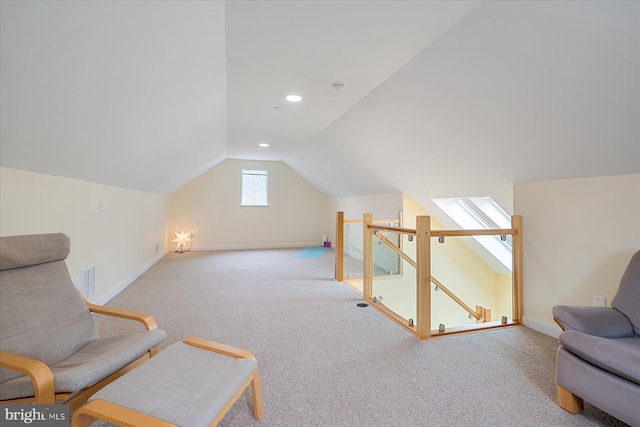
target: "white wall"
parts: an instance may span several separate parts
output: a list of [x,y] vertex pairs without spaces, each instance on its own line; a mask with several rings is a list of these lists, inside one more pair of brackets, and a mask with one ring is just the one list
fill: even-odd
[[[134,279],[165,253],[168,196],[118,188],[90,182],[0,167],[0,236],[63,232],[71,238],[71,252],[66,261],[72,280],[79,276],[80,270],[96,265],[96,294],[92,300],[103,303]],[[105,202],[105,212],[98,213],[99,202]],[[160,244],[156,253],[155,244]]]
[[[398,218],[398,212],[402,211],[403,201],[403,194],[399,192],[390,193],[365,195],[349,197],[329,198],[328,219],[331,223],[330,235],[335,242],[335,224],[336,212],[344,212],[344,220],[363,220],[363,213],[372,213],[374,219],[394,219]],[[362,242],[360,242],[358,247],[362,247]]]
[[330,199],[330,206],[335,216],[335,212],[340,211],[345,212],[345,219],[352,219],[363,220],[363,213],[372,213],[375,219],[394,219],[398,217],[398,211],[402,211],[403,201],[403,194],[400,192],[377,194],[347,197],[334,198]]
[[[169,241],[175,237],[174,232],[182,230],[194,233],[193,249],[221,249],[321,245],[322,235],[328,235],[331,225],[327,219],[328,199],[282,162],[225,160],[170,196],[169,221]],[[260,169],[268,171],[268,207],[253,207],[241,206],[241,169]]]
[[558,335],[559,329],[553,321],[551,311],[553,306],[558,304],[579,305],[593,305],[593,295],[605,296],[608,305],[615,294],[621,277],[632,254],[640,248],[640,174],[623,175],[537,182],[514,183],[514,212],[523,216],[524,324],[552,335]]

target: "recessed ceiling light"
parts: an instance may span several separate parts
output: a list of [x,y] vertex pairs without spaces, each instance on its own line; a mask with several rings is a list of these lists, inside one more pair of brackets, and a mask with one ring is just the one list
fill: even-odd
[[259,147],[265,148],[271,146],[267,143],[261,143],[260,142]]
[[298,95],[288,95],[284,98],[288,101],[293,102],[300,102],[302,99],[302,97]]

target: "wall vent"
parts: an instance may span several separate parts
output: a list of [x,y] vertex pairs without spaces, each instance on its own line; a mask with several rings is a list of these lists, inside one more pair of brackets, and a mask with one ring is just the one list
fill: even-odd
[[92,266],[87,269],[82,270],[80,278],[80,286],[79,288],[86,299],[92,298],[95,294],[95,266]]

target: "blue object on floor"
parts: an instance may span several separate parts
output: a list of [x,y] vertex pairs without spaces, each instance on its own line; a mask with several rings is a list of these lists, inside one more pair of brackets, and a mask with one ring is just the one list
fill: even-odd
[[317,247],[313,246],[315,247],[308,247],[295,254],[294,257],[303,258],[317,258],[319,257],[328,250],[328,247],[317,246]]

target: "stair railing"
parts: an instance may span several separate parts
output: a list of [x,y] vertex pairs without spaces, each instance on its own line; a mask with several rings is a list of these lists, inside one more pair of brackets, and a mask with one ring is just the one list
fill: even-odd
[[[479,322],[485,322],[490,321],[490,314],[487,319],[487,309],[485,306],[483,312],[482,308],[478,313],[478,309],[474,310],[465,303],[457,296],[439,281],[435,277],[431,276],[431,282],[436,285],[436,289],[441,290]],[[374,230],[374,235],[383,243],[414,268],[417,270],[418,267],[416,262],[388,239],[384,236],[380,230]],[[392,230],[397,232],[397,227]]]
[[[429,338],[433,336],[519,324],[522,320],[522,218],[518,215],[511,216],[511,229],[453,230],[430,230],[430,216],[417,216],[416,221],[416,229],[375,225],[371,213],[364,213],[363,218],[363,251],[365,256],[363,262],[363,299],[373,303],[372,288],[373,277],[372,270],[372,241],[374,235],[416,269],[416,301],[417,309],[415,323],[411,318],[409,324],[398,322],[398,316],[385,309],[379,308],[397,322],[420,338]],[[436,279],[431,276],[431,238],[478,236],[499,236],[506,238],[507,234],[512,236],[512,287],[513,311],[512,321],[491,321],[491,309],[480,305],[474,310]],[[433,283],[480,323],[478,325],[454,328],[448,331],[444,331],[444,324],[437,329],[431,330],[431,283]],[[387,231],[416,237],[416,261],[410,258],[380,232]]]
[[[336,223],[334,249],[335,259],[335,267],[334,278],[338,281],[345,281],[344,272],[344,259],[346,246],[344,229],[345,225],[356,225],[363,226],[363,221],[359,219],[344,219],[344,212],[338,211],[336,214]],[[379,219],[373,220],[373,224],[398,224],[400,227],[402,223],[402,212],[398,211],[398,218],[388,219]],[[395,230],[399,229],[396,227],[390,227],[391,229]],[[361,251],[356,248],[355,252],[361,253]]]

